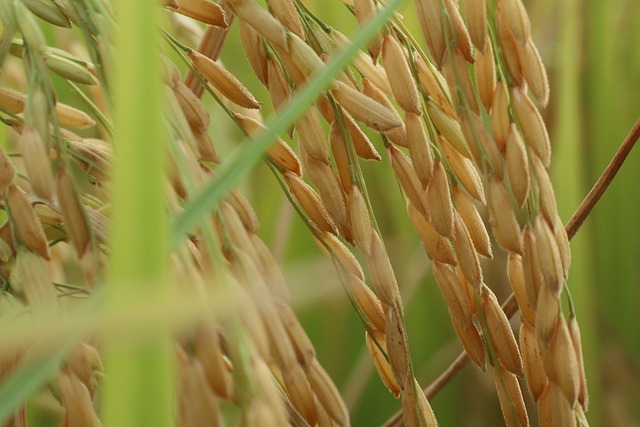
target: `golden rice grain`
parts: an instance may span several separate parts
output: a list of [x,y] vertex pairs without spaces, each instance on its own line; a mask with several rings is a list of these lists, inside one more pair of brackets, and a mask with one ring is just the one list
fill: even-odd
[[359,308],[363,313],[368,321],[378,330],[384,333],[386,325],[385,324],[385,317],[382,306],[379,299],[371,289],[364,282],[354,275],[348,273],[346,281],[346,285],[348,290],[353,297]]
[[[470,37],[478,51],[476,51],[476,55],[480,53],[484,53],[486,47],[491,48],[490,40],[488,40],[486,6],[486,0],[463,0],[463,4],[466,22]],[[475,59],[478,60],[478,55]]]
[[[486,354],[483,339],[480,332],[475,324],[476,323],[471,323],[470,327],[466,329],[459,322],[454,320],[452,323],[463,346],[471,361],[479,367],[484,372],[486,369]],[[452,319],[453,317],[451,310],[450,312]]]
[[564,272],[560,255],[556,240],[546,221],[543,219],[542,215],[537,215],[534,224],[533,229],[536,240],[536,245],[542,273],[546,285],[558,298],[560,294],[564,280]]
[[[371,279],[377,295],[384,305],[395,306],[398,301],[400,301],[400,296],[396,277],[384,244],[377,232],[373,231],[373,235],[371,243],[371,254],[368,258],[368,263]],[[404,386],[399,379],[400,386]]]
[[[10,159],[7,155],[4,149],[0,146],[0,194],[3,194],[7,191],[8,187],[13,181],[15,177],[15,169]],[[23,130],[23,136],[25,134],[25,130]],[[26,137],[22,136],[21,140]],[[36,131],[32,129],[32,133]],[[33,136],[29,139],[33,140]],[[29,132],[26,133],[29,135]]]
[[428,217],[424,198],[422,188],[411,159],[398,149],[392,145],[388,145],[387,150],[391,161],[391,165],[398,180],[407,198],[411,203],[424,217]]
[[329,141],[333,157],[340,182],[345,193],[349,192],[352,184],[351,179],[351,170],[349,162],[349,157],[342,134],[342,130],[336,120],[331,122],[329,137]]
[[537,248],[537,244],[534,232],[528,225],[523,232],[524,252],[522,256],[523,272],[528,300],[534,310],[537,308],[538,296],[541,287],[545,287],[544,278],[542,274],[542,268],[540,264],[539,254]]
[[10,184],[6,192],[6,196],[9,209],[11,215],[12,225],[15,229],[16,237],[28,248],[35,253],[46,259],[49,259],[48,243],[42,226],[32,206],[27,199],[24,193],[14,184]]
[[212,392],[206,381],[203,368],[200,362],[196,359],[190,358],[185,355],[180,367],[179,407],[178,409],[181,425],[193,427],[204,427],[204,425],[218,426],[222,425],[221,415],[217,399]]
[[[484,53],[480,50],[476,51],[476,60],[474,69],[476,81],[476,85],[479,97],[486,111],[490,111],[492,107],[496,84],[496,76],[493,47],[492,43],[488,42],[487,41]],[[484,1],[467,0],[468,3],[484,3]]]
[[[37,195],[48,200],[53,200],[54,190],[53,183],[54,183],[50,160],[47,154],[45,143],[36,129],[27,125],[23,130],[19,144],[19,149],[24,161],[25,166],[33,192]],[[3,151],[0,155],[0,182],[0,188],[3,188],[10,183],[5,176],[8,172],[13,172],[13,168],[5,164],[5,160],[9,161]]]
[[547,104],[549,100],[549,85],[547,75],[538,50],[530,38],[519,51],[522,70],[530,92],[537,101],[540,107],[544,108]]
[[194,19],[206,24],[219,27],[226,28],[228,25],[224,12],[220,6],[212,1],[206,0],[179,0],[177,9],[175,9],[176,12]]
[[466,59],[460,49],[455,48],[446,53],[443,64],[443,73],[449,86],[450,93],[453,95],[454,105],[458,113],[467,108],[471,109],[474,113],[479,113],[479,107],[476,95],[467,64]]
[[455,207],[463,221],[469,233],[476,251],[490,260],[493,256],[489,237],[483,221],[477,209],[471,200],[464,191],[455,185],[452,190]]
[[524,322],[533,325],[535,322],[536,313],[530,302],[526,286],[522,261],[522,256],[513,252],[508,253],[507,270],[507,276],[518,303],[518,307],[522,315]]
[[455,273],[451,267],[447,265],[434,260],[432,265],[434,276],[453,320],[458,322],[465,331],[471,327],[473,316],[473,311],[471,303],[467,293],[458,279]]
[[504,62],[506,65],[510,76],[514,82],[515,85],[521,85],[524,79],[519,56],[519,46],[520,46],[509,25],[507,16],[505,16],[504,8],[498,6],[497,8],[496,25],[497,35]]
[[542,356],[538,347],[534,325],[523,321],[521,326],[519,335],[520,347],[522,353],[526,382],[534,401],[538,401],[548,384],[548,380],[542,363]]
[[[351,142],[357,155],[362,158],[368,160],[380,160],[381,157],[367,135],[362,130],[349,113],[343,110],[343,115],[345,119],[351,140]],[[397,127],[386,133],[389,133],[401,129],[400,127]]]
[[520,44],[525,44],[530,39],[531,33],[530,21],[525,8],[521,0],[500,0],[498,3],[498,10],[502,9],[504,13],[505,22]]
[[240,39],[248,61],[254,73],[261,82],[266,85],[269,81],[267,66],[268,59],[264,45],[262,35],[246,22],[240,19],[239,26]]
[[274,109],[277,111],[289,102],[291,93],[285,76],[280,66],[274,58],[271,57],[266,60],[266,82]]
[[331,379],[316,359],[314,360],[307,371],[307,377],[311,385],[316,396],[333,420],[341,426],[349,427],[349,413],[336,387]]
[[449,93],[448,86],[446,81],[439,71],[435,69],[432,64],[428,63],[415,51],[413,58],[418,74],[418,78],[423,89],[436,104],[448,115],[455,118],[455,113],[453,110],[451,103],[451,97]]
[[430,181],[433,174],[434,160],[430,142],[428,137],[421,117],[416,114],[408,112],[405,118],[407,143],[411,156],[413,166],[423,188],[426,188]]
[[509,92],[504,81],[499,81],[496,86],[496,87],[493,99],[493,106],[491,112],[491,124],[495,141],[501,153],[505,153],[511,124],[509,114],[509,105],[510,101]]
[[37,310],[50,310],[57,307],[57,302],[58,296],[48,271],[46,263],[43,258],[27,249],[23,247],[19,247],[16,252],[15,267],[11,274],[10,281],[14,287],[24,293],[29,304]]
[[576,354],[567,325],[562,315],[558,316],[558,323],[556,332],[552,338],[549,346],[542,344],[540,347],[545,372],[549,378],[550,382],[558,385],[568,402],[572,406],[577,402],[580,383],[580,374]]
[[[397,115],[398,119],[401,120],[394,107],[387,96],[374,84],[364,77],[361,81],[363,93],[386,107]],[[402,125],[383,132],[394,144],[405,147],[407,146],[407,138],[405,126]]]
[[317,418],[317,410],[310,385],[302,369],[299,365],[296,364],[283,369],[282,374],[289,398],[296,409],[310,425],[315,425]]
[[457,263],[454,252],[448,239],[439,234],[434,225],[419,212],[411,203],[407,203],[407,210],[410,218],[423,244],[428,255],[431,259],[436,260],[449,265],[456,265]]
[[367,204],[359,188],[354,185],[351,189],[349,196],[349,207],[350,223],[352,228],[352,232],[356,245],[365,255],[369,256],[371,253],[371,249],[373,234],[373,230]]
[[245,108],[254,109],[259,109],[261,105],[244,85],[229,71],[217,62],[198,52],[193,51],[189,55],[194,67],[208,81],[225,97],[234,103]]
[[542,394],[538,402],[539,417],[541,426],[547,426],[576,427],[577,425],[575,416],[572,405],[564,396],[561,389],[553,383],[550,383]]
[[546,127],[542,118],[539,112],[531,100],[521,88],[516,87],[512,91],[513,106],[519,121],[522,132],[526,143],[535,151],[542,161],[545,167],[549,167],[551,155],[551,149],[550,142]]
[[287,35],[284,26],[269,13],[258,5],[254,0],[231,0],[227,2],[231,7],[240,20],[244,20],[276,47],[286,52],[288,51]]
[[464,156],[470,158],[471,156],[459,123],[456,119],[448,115],[442,110],[430,99],[427,103],[427,110],[430,117],[438,130],[450,144]]
[[415,81],[412,75],[404,50],[395,38],[388,34],[383,38],[382,51],[382,63],[388,75],[394,97],[402,109],[407,112],[419,115],[422,113],[420,98]]
[[294,3],[290,0],[269,0],[268,3],[270,9],[274,15],[282,24],[299,37],[304,40],[304,31],[301,18],[296,9]]
[[497,390],[500,404],[506,426],[513,427],[519,426],[522,427],[529,427],[529,422],[527,412],[518,380],[515,374],[504,369],[499,365],[494,368],[494,380]]
[[[360,28],[364,27],[370,20],[374,18],[377,10],[376,5],[373,0],[354,0],[353,3],[354,8],[353,9]],[[377,35],[371,39],[367,46],[370,55],[374,63],[376,62],[380,54],[382,47],[382,36]]]
[[80,381],[76,376],[63,369],[58,374],[58,385],[63,406],[65,407],[66,413],[66,421],[70,427],[96,427],[101,425],[93,406],[92,398],[87,388]]
[[443,0],[447,13],[455,34],[454,38],[455,40],[455,48],[461,52],[465,60],[470,63],[474,63],[474,60],[470,36],[458,8],[458,2],[455,0]]
[[441,0],[416,0],[415,5],[417,14],[422,31],[424,37],[430,54],[439,69],[442,65],[443,59],[446,48],[446,43],[442,18],[443,17],[442,4]]
[[371,356],[377,371],[382,381],[395,397],[398,398],[402,391],[395,378],[390,365],[382,351],[368,332],[365,335],[367,347]]
[[412,378],[412,370],[410,357],[408,347],[408,343],[400,310],[395,305],[391,305],[387,311],[385,332],[387,349],[387,353],[393,374],[400,388],[404,390],[408,382],[411,387],[410,382]]
[[489,177],[489,184],[488,205],[490,212],[490,223],[497,243],[506,250],[522,254],[523,250],[523,241],[518,222],[515,213],[512,208],[507,191],[502,182],[494,177]]
[[304,149],[308,155],[321,162],[327,163],[329,159],[329,151],[323,129],[320,120],[320,116],[318,110],[312,106],[300,117],[296,123],[296,127],[300,140],[300,144],[304,146]]
[[509,179],[510,187],[518,206],[522,208],[529,193],[530,178],[529,165],[525,147],[519,132],[513,123],[510,129],[506,151],[506,167]]
[[444,137],[440,136],[440,146],[450,166],[460,183],[471,196],[483,204],[485,203],[484,189],[481,178],[473,163],[469,158],[465,157],[450,144]]
[[536,320],[535,325],[538,344],[541,349],[550,347],[552,341],[558,329],[561,320],[559,310],[559,303],[556,297],[546,286],[542,286],[539,290],[536,311]]
[[587,410],[589,401],[588,397],[586,376],[585,371],[582,347],[581,335],[578,323],[574,315],[569,317],[568,324],[569,331],[575,353],[578,366],[579,383],[578,398],[578,403],[583,407],[585,411]]
[[449,181],[443,165],[440,161],[436,161],[434,167],[434,174],[426,190],[426,205],[428,209],[429,217],[435,228],[441,235],[449,238],[453,238],[454,209],[450,194]]
[[483,278],[478,256],[466,226],[459,213],[455,211],[454,220],[454,230],[453,243],[457,258],[459,262],[458,264],[462,271],[465,277],[478,293],[481,289]]
[[402,121],[397,116],[397,114],[375,101],[371,98],[341,82],[337,81],[334,88],[331,93],[337,102],[357,120],[362,122],[373,129],[383,132],[402,125]]
[[303,209],[318,228],[323,231],[334,234],[337,234],[337,229],[332,219],[326,210],[322,201],[315,191],[299,177],[286,171],[283,175],[284,179]]
[[521,377],[523,373],[522,359],[512,330],[507,317],[493,294],[486,291],[482,293],[482,308],[486,322],[487,330],[497,357],[505,368],[509,371]]

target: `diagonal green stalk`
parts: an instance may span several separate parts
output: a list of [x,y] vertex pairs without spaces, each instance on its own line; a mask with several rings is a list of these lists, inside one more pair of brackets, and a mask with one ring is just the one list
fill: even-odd
[[192,198],[181,215],[174,222],[172,241],[173,247],[187,233],[195,227],[198,223],[208,212],[216,207],[232,187],[254,167],[260,160],[265,152],[280,133],[285,132],[332,82],[336,75],[347,66],[356,53],[382,28],[404,0],[392,0],[370,23],[353,37],[353,42],[331,61],[323,72],[313,78],[307,87],[296,97],[291,102],[273,122],[269,124],[268,128],[250,144],[246,144],[235,152],[230,161],[221,166],[215,179],[211,180],[201,191]]

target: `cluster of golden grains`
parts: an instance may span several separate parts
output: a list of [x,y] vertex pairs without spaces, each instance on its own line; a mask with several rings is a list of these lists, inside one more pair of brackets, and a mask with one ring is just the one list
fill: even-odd
[[[401,397],[404,423],[411,426],[436,426],[435,417],[413,373],[398,283],[370,203],[359,161],[382,158],[360,123],[379,134],[405,198],[408,215],[424,245],[456,331],[471,360],[483,370],[490,361],[506,425],[529,425],[518,378],[523,376],[539,408],[541,425],[571,425],[584,420],[587,401],[578,327],[573,312],[567,321],[560,309],[559,299],[570,262],[568,239],[561,224],[547,170],[551,154],[549,139],[537,106],[545,107],[549,94],[545,71],[531,38],[528,17],[520,0],[415,0],[415,5],[428,50],[425,54],[399,19],[395,19],[362,51],[294,125],[287,137],[297,135],[299,155],[280,137],[268,151],[266,157],[322,250],[331,258],[347,293],[363,323],[366,343],[380,377],[395,397]],[[11,291],[3,294],[0,315],[27,304],[37,311],[65,305],[53,283],[66,283],[65,265],[75,262],[84,272],[83,292],[96,284],[96,266],[103,265],[107,233],[109,165],[113,157],[104,102],[109,65],[107,38],[94,32],[104,23],[72,3],[10,2],[0,10],[5,27],[23,36],[4,45],[6,52],[22,58],[28,82],[26,94],[0,86],[1,119],[15,130],[18,157],[0,156],[0,187],[10,219],[0,230],[0,254]],[[173,257],[176,273],[197,288],[216,283],[242,305],[236,316],[206,319],[176,340],[179,381],[179,415],[182,425],[224,425],[219,401],[231,402],[241,409],[241,425],[349,425],[349,415],[335,387],[315,357],[315,350],[293,311],[281,271],[266,245],[257,237],[258,219],[246,198],[233,190],[210,220],[211,234],[203,230],[187,238]],[[191,69],[185,80],[174,62],[164,59],[167,115],[172,131],[167,191],[170,211],[178,213],[181,202],[214,176],[220,160],[211,137],[211,118],[200,99],[205,89],[219,101],[235,124],[252,138],[264,130],[258,101],[233,73],[217,61],[233,17],[237,17],[242,44],[254,74],[265,85],[277,112],[349,41],[341,32],[323,25],[309,11],[290,0],[269,0],[267,11],[252,0],[230,0],[220,5],[207,0],[166,0],[174,25],[200,41],[195,50],[168,36],[166,40]],[[60,399],[70,426],[98,425],[93,398],[101,371],[99,356],[93,344],[83,343],[69,357],[58,377]],[[477,206],[487,203],[493,238],[508,254],[507,272],[522,314],[519,344],[491,288],[484,283],[480,258],[493,259],[489,235]],[[92,62],[46,45],[35,16],[58,27],[79,26],[92,35]],[[48,69],[74,84],[91,86],[90,114],[57,102]],[[362,26],[373,18],[379,5],[372,0],[344,2]],[[23,353],[2,357],[0,379],[14,369]],[[87,183],[77,183],[70,172],[73,164],[85,172]],[[366,273],[352,251],[358,251],[367,262]],[[183,17],[205,24],[204,30]]]

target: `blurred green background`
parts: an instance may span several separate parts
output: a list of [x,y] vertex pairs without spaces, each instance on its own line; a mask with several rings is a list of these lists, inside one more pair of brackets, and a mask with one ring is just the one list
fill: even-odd
[[[552,171],[561,218],[566,222],[597,179],[640,114],[640,3],[636,0],[605,1],[601,0],[525,1],[532,23],[533,38],[541,53],[550,78],[551,100],[543,114],[551,135],[554,152]],[[582,332],[591,403],[588,418],[592,426],[640,426],[640,333],[638,309],[640,294],[640,148],[633,151],[611,187],[572,242],[573,260],[569,283]],[[320,252],[300,220],[296,217],[267,168],[259,165],[243,189],[249,195],[261,219],[261,235],[283,263],[293,295],[298,297],[297,311],[316,346],[319,359],[333,377],[352,410],[354,426],[380,425],[400,407],[377,377],[364,344],[362,328],[341,288],[331,264]],[[425,387],[455,358],[460,350],[443,301],[429,271],[427,258],[408,220],[387,159],[364,166],[369,192],[402,289],[406,307],[409,342],[419,382]],[[470,365],[431,402],[441,426],[495,426],[503,423],[491,376]],[[354,19],[338,1],[307,2],[328,23],[347,34],[354,30]],[[231,68],[245,70],[239,77],[260,95],[266,94],[241,58],[234,54],[235,49],[228,45],[222,57]],[[509,293],[502,270],[486,272],[485,280],[502,299]],[[407,3],[401,11],[407,27],[418,30],[414,7]],[[537,425],[535,410],[530,406],[531,425]],[[240,44],[235,34],[226,42]],[[516,315],[514,325],[520,325]]]

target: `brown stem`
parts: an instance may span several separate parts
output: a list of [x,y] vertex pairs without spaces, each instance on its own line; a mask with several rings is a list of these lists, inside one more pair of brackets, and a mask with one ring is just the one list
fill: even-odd
[[[635,144],[640,137],[640,119],[638,119],[603,173],[576,211],[567,223],[565,227],[569,240],[574,236],[609,186],[613,180]],[[462,351],[446,370],[423,391],[429,401],[454,378],[470,360],[466,352]],[[510,318],[519,310],[513,292],[505,301],[502,306],[506,316]],[[399,427],[402,422],[402,414],[399,410],[382,427]]]

